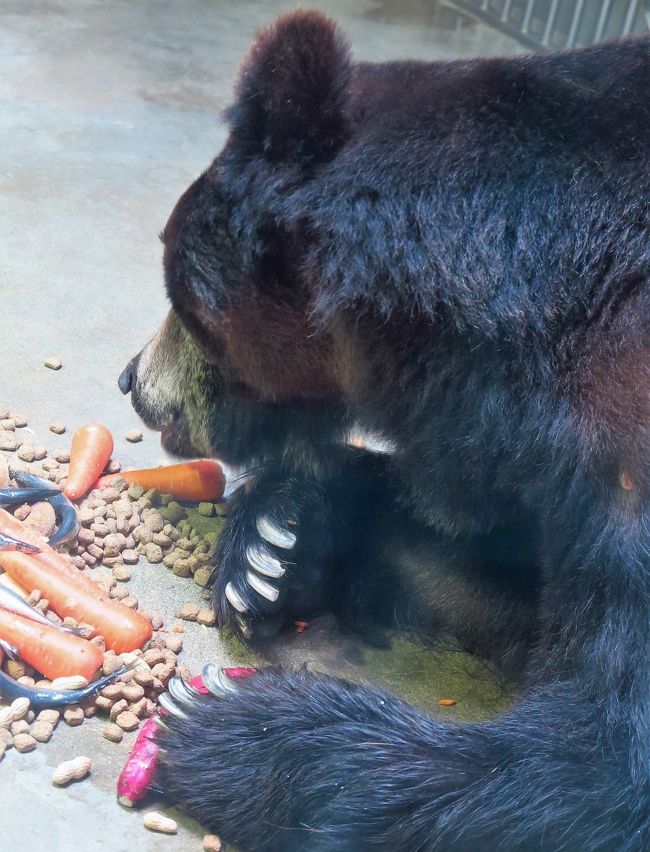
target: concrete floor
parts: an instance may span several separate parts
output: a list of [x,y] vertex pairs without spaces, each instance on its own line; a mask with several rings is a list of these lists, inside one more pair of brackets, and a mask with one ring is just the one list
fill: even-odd
[[[70,431],[90,418],[104,422],[116,435],[116,456],[126,466],[152,464],[163,455],[156,435],[147,431],[141,445],[127,445],[122,436],[138,423],[128,401],[118,394],[114,380],[127,360],[154,331],[167,310],[161,282],[159,233],[177,197],[214,156],[226,136],[220,113],[227,104],[236,68],[255,30],[292,5],[282,2],[239,2],[148,0],[0,0],[0,296],[0,404],[25,412],[36,435],[53,450],[67,443],[46,431],[49,420],[64,420]],[[114,803],[114,783],[127,748],[106,743],[100,736],[101,722],[94,720],[75,730],[61,726],[50,743],[27,756],[9,752],[0,765],[0,848],[20,852],[37,848],[52,850],[200,850],[202,831],[185,818],[176,837],[155,836],[141,828],[141,815],[124,811]],[[497,709],[504,699],[467,658],[438,659],[400,640],[391,652],[370,651],[323,619],[301,637],[285,637],[273,654],[285,663],[312,660],[321,669],[378,680],[426,708],[453,691],[460,704],[448,712],[473,717]],[[357,58],[376,60],[404,57],[434,58],[516,51],[516,46],[480,27],[456,33],[433,29],[431,3],[417,0],[311,2],[337,17],[350,35]],[[196,587],[155,566],[140,565],[132,586],[145,605],[171,619],[181,603],[199,598]],[[193,625],[187,631],[182,661],[196,671],[207,658],[238,662],[246,656],[240,646],[224,643],[215,631]],[[93,757],[93,778],[64,792],[50,785],[51,767],[79,752]],[[52,373],[41,365],[48,355],[62,358],[64,369]]]

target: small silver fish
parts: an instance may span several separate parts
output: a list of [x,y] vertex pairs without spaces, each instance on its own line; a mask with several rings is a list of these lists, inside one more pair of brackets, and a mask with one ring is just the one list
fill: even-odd
[[81,628],[69,628],[55,624],[28,603],[17,593],[4,585],[0,584],[0,607],[32,620],[78,636],[85,636],[85,631]]
[[40,548],[34,545],[15,538],[6,534],[0,533],[0,551],[16,551],[31,554],[42,552]]

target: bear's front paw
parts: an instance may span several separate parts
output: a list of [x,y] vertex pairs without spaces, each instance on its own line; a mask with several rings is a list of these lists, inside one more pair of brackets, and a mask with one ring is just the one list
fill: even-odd
[[318,487],[308,481],[263,478],[247,483],[233,501],[228,521],[220,540],[216,556],[218,566],[213,575],[213,602],[221,624],[227,624],[246,639],[264,640],[275,634],[290,617],[303,617],[314,612],[322,603],[322,572],[331,550],[330,513]]

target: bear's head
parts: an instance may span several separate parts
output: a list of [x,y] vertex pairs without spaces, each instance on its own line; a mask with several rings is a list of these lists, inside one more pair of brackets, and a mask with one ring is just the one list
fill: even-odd
[[249,460],[250,445],[258,446],[261,457],[272,437],[262,432],[321,418],[345,420],[331,340],[313,321],[308,258],[312,235],[309,222],[287,199],[300,194],[314,172],[337,156],[348,134],[347,100],[351,73],[348,47],[334,24],[317,12],[298,12],[284,16],[257,37],[242,68],[233,105],[227,112],[230,134],[220,155],[180,198],[163,231],[165,282],[172,309],[156,337],[131,361],[118,380],[121,391],[131,392],[133,405],[146,424],[162,432],[162,444],[177,455],[217,455],[236,464]]

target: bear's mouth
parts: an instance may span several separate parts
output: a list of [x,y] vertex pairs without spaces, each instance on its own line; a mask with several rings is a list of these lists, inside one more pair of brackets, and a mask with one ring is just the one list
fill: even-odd
[[174,414],[172,418],[159,429],[161,437],[161,446],[168,452],[179,457],[186,458],[195,457],[202,454],[198,449],[194,447],[191,440],[189,423],[182,411]]

